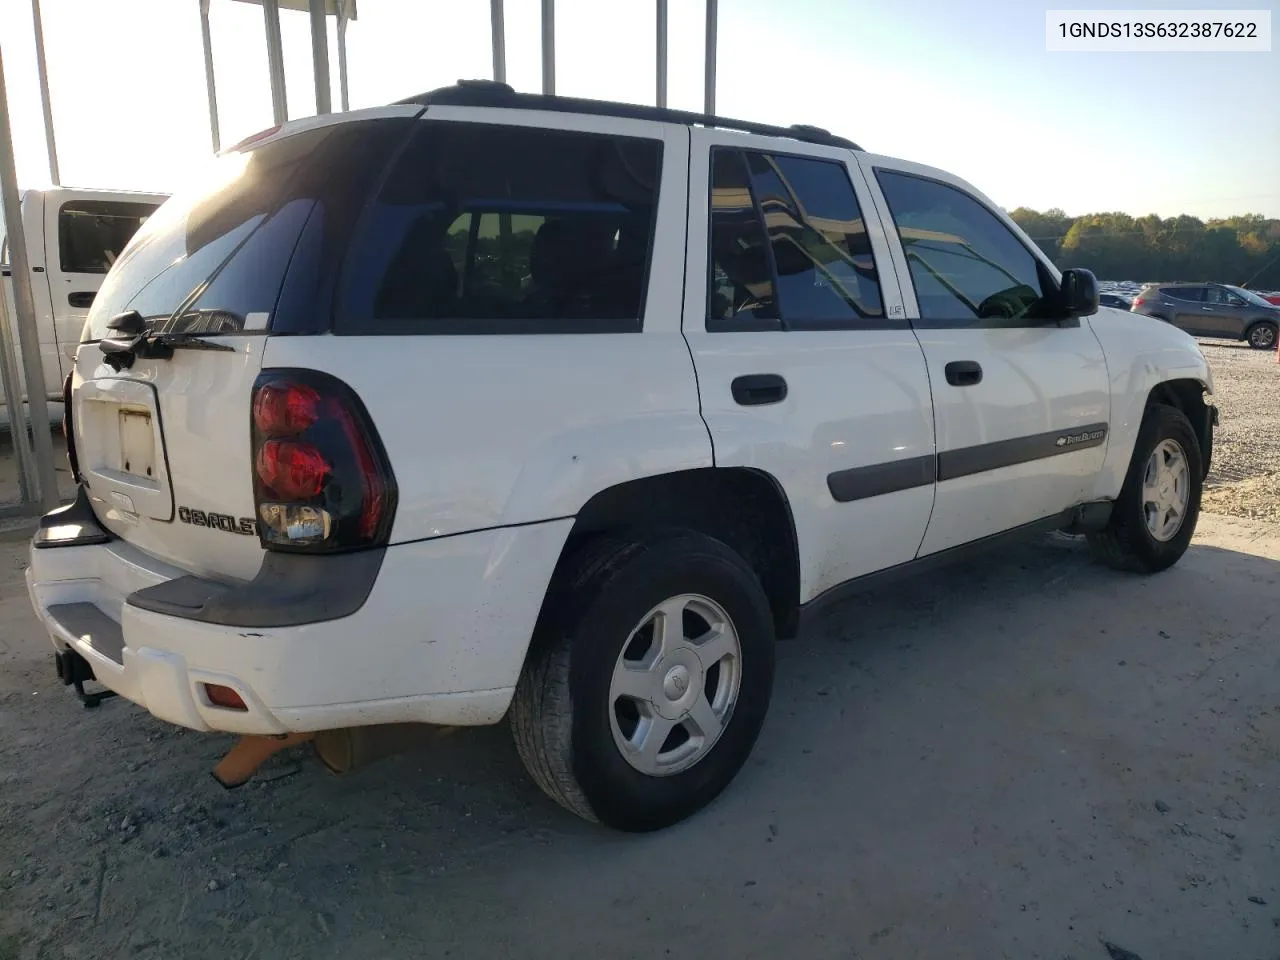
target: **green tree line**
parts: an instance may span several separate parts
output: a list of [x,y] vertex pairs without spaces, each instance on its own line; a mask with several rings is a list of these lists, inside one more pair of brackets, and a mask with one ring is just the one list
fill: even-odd
[[1060,267],[1086,267],[1103,280],[1162,281],[1215,281],[1268,290],[1280,290],[1280,221],[1253,214],[1205,221],[1186,215],[1163,219],[1153,214],[1136,218],[1123,213],[1098,213],[1072,217],[1055,208],[1043,212],[1021,207],[1009,214]]

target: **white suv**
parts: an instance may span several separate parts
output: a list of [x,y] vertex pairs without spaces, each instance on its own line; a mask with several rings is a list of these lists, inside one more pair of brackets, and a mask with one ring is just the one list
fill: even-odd
[[665,110],[522,94],[486,81],[439,90],[390,107],[292,123],[218,158],[206,189],[165,203],[116,262],[92,308],[69,385],[79,499],[41,523],[28,575],[33,604],[52,635],[64,679],[94,678],[163,719],[195,729],[273,735],[390,723],[509,724],[529,772],[570,811],[630,831],[667,826],[705,805],[729,783],[752,749],[770,701],[775,644],[830,599],[1017,533],[1062,528],[1086,532],[1107,561],[1146,573],[1174,564],[1192,537],[1215,422],[1208,365],[1189,335],[1143,316],[1102,308],[1088,271],[1059,272],[994,203],[950,174],[881,156],[813,127],[775,128]]

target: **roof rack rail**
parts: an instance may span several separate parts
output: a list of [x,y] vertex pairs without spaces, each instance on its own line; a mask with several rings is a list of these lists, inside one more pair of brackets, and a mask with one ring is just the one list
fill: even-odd
[[617,102],[539,94],[519,93],[508,84],[491,80],[459,80],[456,85],[441,88],[397,101],[401,104],[463,106],[536,110],[593,115],[720,128],[768,136],[783,137],[804,142],[861,151],[861,147],[820,127],[801,124],[782,127],[686,111]]

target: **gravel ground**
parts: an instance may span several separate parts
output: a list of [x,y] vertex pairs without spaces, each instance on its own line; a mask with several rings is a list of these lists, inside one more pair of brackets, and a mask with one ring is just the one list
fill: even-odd
[[845,604],[797,642],[781,644],[774,700],[756,753],[727,793],[699,816],[660,834],[623,837],[574,819],[540,794],[523,773],[504,727],[462,732],[340,778],[329,775],[303,749],[275,758],[250,786],[224,793],[207,773],[233,739],[176,729],[117,699],[84,711],[51,674],[48,643],[31,615],[22,580],[26,543],[0,541],[0,960],[210,959],[231,960],[548,957],[557,960],[1012,958],[1019,960],[1276,960],[1280,951],[1280,649],[1275,642],[1280,526],[1205,515],[1192,548],[1178,567],[1151,579],[1118,574],[1092,563],[1079,540],[1051,536]]
[[1215,378],[1215,401],[1220,407],[1220,423],[1216,433],[1213,462],[1202,506],[1207,512],[1280,522],[1280,367],[1276,353],[1253,350],[1244,345],[1206,340],[1201,343]]

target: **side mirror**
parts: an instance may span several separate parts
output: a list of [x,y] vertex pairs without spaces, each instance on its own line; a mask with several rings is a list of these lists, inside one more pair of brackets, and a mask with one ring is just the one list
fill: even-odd
[[1071,268],[1062,273],[1060,291],[1060,306],[1065,316],[1070,317],[1090,316],[1096,313],[1099,307],[1099,295],[1096,277],[1090,270],[1079,268]]

